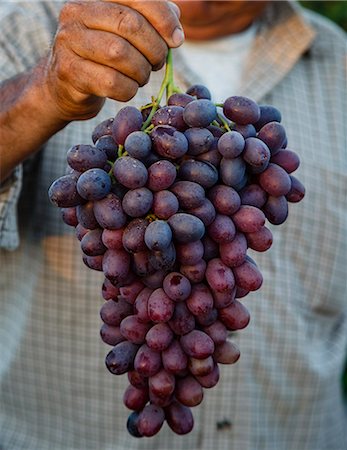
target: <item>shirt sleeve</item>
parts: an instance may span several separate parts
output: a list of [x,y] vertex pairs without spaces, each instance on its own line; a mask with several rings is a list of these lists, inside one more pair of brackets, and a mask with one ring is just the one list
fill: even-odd
[[[20,2],[6,1],[0,1],[0,83],[17,75],[27,70],[35,64],[48,50],[57,26],[57,19],[62,2],[30,1]],[[16,167],[10,178],[0,185],[0,249],[13,250],[19,246],[19,238],[17,218],[17,207],[22,185],[23,169],[21,165]]]

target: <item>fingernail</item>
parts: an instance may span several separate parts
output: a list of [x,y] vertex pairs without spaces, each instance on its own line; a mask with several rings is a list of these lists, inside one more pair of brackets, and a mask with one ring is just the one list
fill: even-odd
[[178,27],[176,27],[172,35],[172,40],[174,45],[178,46],[182,44],[183,43],[185,38],[184,33],[182,29]]

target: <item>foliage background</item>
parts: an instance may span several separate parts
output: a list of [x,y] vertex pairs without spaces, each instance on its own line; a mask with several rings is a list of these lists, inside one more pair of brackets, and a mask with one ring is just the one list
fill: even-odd
[[[347,32],[347,1],[299,1],[305,7],[313,10],[329,18],[336,23]],[[347,398],[347,363],[346,361],[345,372],[343,378],[343,387],[346,400]]]
[[347,32],[347,1],[299,1],[305,7],[313,10],[329,18],[335,22],[340,26]]

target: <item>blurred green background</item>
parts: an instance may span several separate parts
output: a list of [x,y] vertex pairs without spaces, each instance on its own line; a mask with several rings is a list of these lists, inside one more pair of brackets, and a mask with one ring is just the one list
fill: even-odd
[[342,28],[347,31],[347,1],[300,1],[301,4],[307,8],[311,9],[329,18],[338,24]]
[[[336,23],[346,31],[347,31],[347,1],[299,1],[305,7],[313,10],[329,18]],[[342,382],[343,382],[343,387],[346,400],[347,398],[347,363],[346,361],[345,371]]]

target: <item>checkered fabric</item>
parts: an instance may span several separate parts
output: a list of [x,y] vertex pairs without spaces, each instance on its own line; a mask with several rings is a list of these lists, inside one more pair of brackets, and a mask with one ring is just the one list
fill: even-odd
[[[65,173],[65,153],[72,144],[91,142],[90,134],[97,123],[114,115],[120,105],[108,100],[96,119],[73,123],[51,138],[40,153],[16,170],[11,180],[0,191],[1,270],[0,275],[0,450],[177,450],[182,449],[201,450],[342,450],[347,448],[346,406],[343,402],[340,379],[347,349],[347,298],[346,287],[347,245],[346,38],[343,32],[325,19],[285,2],[272,2],[262,18],[250,53],[241,93],[262,102],[276,105],[281,111],[291,148],[299,154],[302,163],[297,175],[307,187],[307,195],[302,203],[290,206],[289,220],[281,227],[271,227],[275,241],[270,251],[255,256],[264,276],[263,288],[242,300],[251,312],[251,323],[245,330],[235,333],[234,339],[241,349],[241,359],[236,365],[223,367],[220,381],[216,387],[206,391],[203,403],[194,409],[195,428],[188,436],[177,436],[165,425],[157,437],[139,440],[128,435],[125,425],[128,412],[121,402],[127,376],[114,377],[105,369],[104,358],[109,349],[99,338],[102,275],[84,267],[74,230],[62,223],[59,211],[48,202],[47,191],[52,181]],[[31,66],[47,50],[55,31],[60,2],[10,2],[2,0],[0,4],[0,79],[6,79]],[[180,58],[178,49],[175,54],[178,85],[184,87],[200,80]],[[132,102],[140,107],[158,91],[162,73],[154,73],[150,84],[141,90]]]

